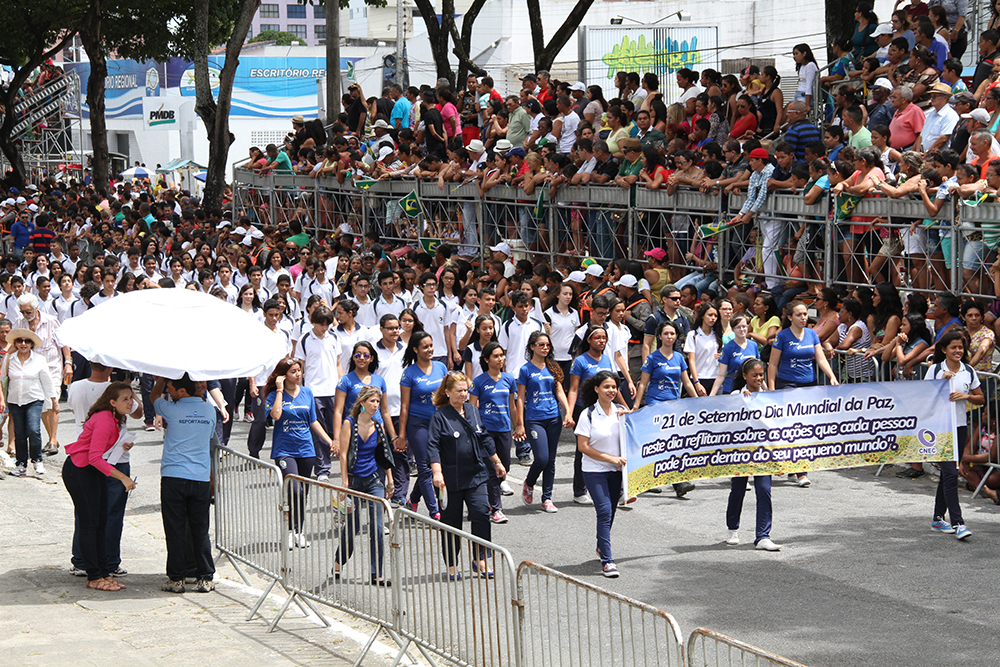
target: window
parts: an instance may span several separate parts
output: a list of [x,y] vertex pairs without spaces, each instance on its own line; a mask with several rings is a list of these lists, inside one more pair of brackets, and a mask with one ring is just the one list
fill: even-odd
[[260,18],[279,18],[279,8],[278,4],[261,4],[259,14]]
[[306,10],[305,5],[299,4],[289,4],[287,7],[287,18],[292,19],[306,19]]
[[302,40],[306,40],[306,26],[302,24],[289,24],[287,27],[287,32],[294,34],[298,38]]
[[280,31],[280,24],[260,24],[260,32],[269,31]]
[[313,5],[314,13],[314,19],[326,19],[326,10],[325,6],[317,5]]
[[314,25],[314,35],[316,40],[326,40],[326,25]]

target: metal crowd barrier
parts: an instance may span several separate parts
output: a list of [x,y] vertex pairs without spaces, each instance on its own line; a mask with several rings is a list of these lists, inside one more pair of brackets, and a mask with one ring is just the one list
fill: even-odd
[[684,664],[684,639],[676,620],[669,614],[656,608],[576,579],[550,568],[525,560],[517,569],[517,598],[523,606],[521,623],[525,665],[580,667],[646,666],[679,667]]
[[[393,627],[396,617],[390,569],[389,529],[393,520],[393,511],[385,499],[295,475],[289,475],[284,479],[283,492],[286,503],[284,531],[284,586],[290,595],[269,627],[272,632],[290,604],[298,599],[320,603],[348,613],[376,626],[363,649],[358,665],[383,630],[397,643],[406,648]],[[317,613],[321,620],[328,625],[325,618]]]
[[[508,551],[492,543],[408,510],[398,509],[393,514],[392,538],[394,591],[397,603],[395,629],[406,641],[415,643],[427,658],[426,651],[434,653],[457,665],[481,667],[521,667],[520,629],[518,625],[517,592],[514,562]],[[478,564],[485,560],[485,570]]]
[[283,507],[281,471],[274,465],[224,447],[215,446],[213,450],[213,460],[215,487],[215,546],[232,564],[244,582],[251,585],[241,566],[249,567],[270,580],[267,587],[248,613],[247,620],[252,618],[275,585],[283,582],[283,552],[279,538]]
[[698,628],[691,633],[687,643],[687,667],[768,667],[773,666],[796,667],[805,667],[799,663],[758,648],[708,629]]

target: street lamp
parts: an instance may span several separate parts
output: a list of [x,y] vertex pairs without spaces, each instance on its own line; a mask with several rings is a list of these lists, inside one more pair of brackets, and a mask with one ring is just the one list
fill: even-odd
[[646,23],[624,16],[619,15],[610,19],[610,25],[621,25],[625,19],[626,20],[641,25],[655,25],[668,19],[676,16],[680,22],[687,22],[691,20],[691,13],[685,10],[679,10],[650,23]]

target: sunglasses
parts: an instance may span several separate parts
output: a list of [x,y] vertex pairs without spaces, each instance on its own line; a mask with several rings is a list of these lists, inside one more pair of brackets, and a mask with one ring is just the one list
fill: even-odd
[[674,301],[679,301],[681,297],[679,296],[681,295],[671,295],[664,298]]
[[358,353],[354,353],[353,358],[359,360],[366,360],[371,358],[371,354],[362,352],[356,352]]
[[32,343],[34,342],[30,339],[24,338],[19,338],[15,340],[15,343],[20,344],[27,344]]
[[548,348],[551,347],[551,344],[546,342],[539,342],[541,343],[536,343],[536,347],[544,347]]

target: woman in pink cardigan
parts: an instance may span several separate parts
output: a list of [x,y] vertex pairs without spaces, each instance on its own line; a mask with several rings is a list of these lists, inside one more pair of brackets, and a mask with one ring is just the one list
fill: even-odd
[[[79,440],[65,447],[68,457],[63,465],[62,476],[65,486],[72,498],[79,521],[79,544],[88,578],[87,587],[95,590],[114,591],[125,589],[124,585],[112,578],[107,566],[105,531],[107,516],[107,476],[117,478],[129,492],[137,486],[133,480],[112,466],[103,457],[119,440],[127,415],[133,411],[133,391],[130,384],[125,382],[112,382],[90,410]],[[130,443],[124,443],[125,450],[132,448]]]

